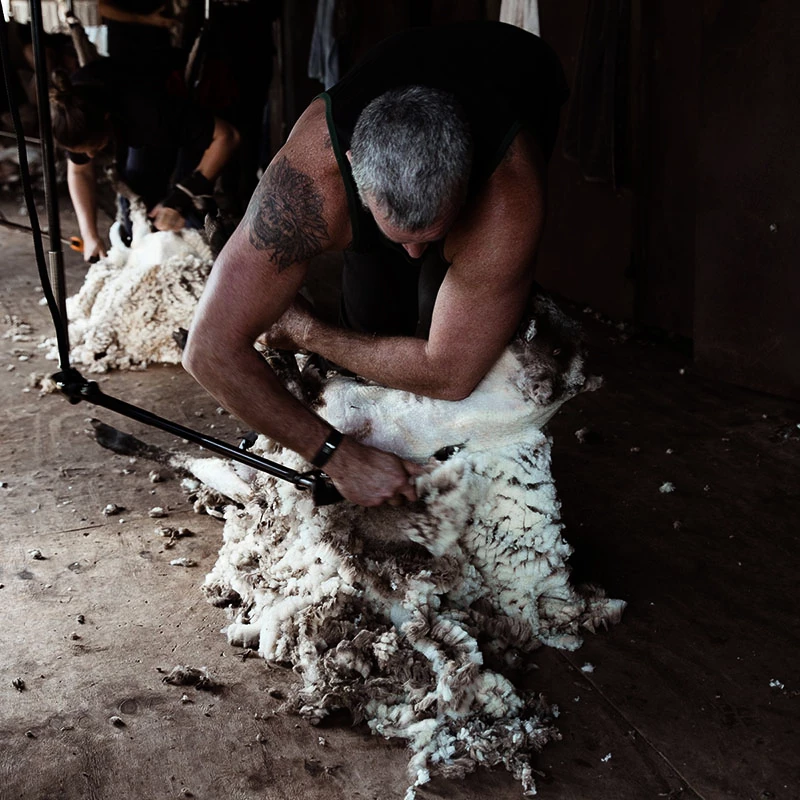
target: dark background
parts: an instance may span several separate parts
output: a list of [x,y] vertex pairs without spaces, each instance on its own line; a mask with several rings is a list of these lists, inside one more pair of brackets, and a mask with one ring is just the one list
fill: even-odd
[[[800,114],[796,88],[800,83],[800,64],[793,49],[800,33],[800,6],[793,0],[606,0],[539,0],[541,35],[559,53],[578,108],[564,108],[561,139],[550,165],[549,216],[538,268],[538,280],[550,291],[609,316],[667,336],[694,356],[696,370],[734,384],[800,399],[800,277],[796,268],[799,236],[793,223],[800,206],[793,178],[800,173],[800,156],[795,144]],[[343,70],[384,36],[413,25],[499,17],[500,3],[475,0],[413,0],[380,5],[364,0],[343,0],[336,10]],[[315,0],[287,2],[274,31],[278,51],[271,101],[273,149],[277,149],[299,114],[323,86],[307,77],[307,61],[316,8]],[[564,155],[564,132],[571,115],[581,114],[584,140],[600,139],[612,125],[614,173],[610,180],[587,180],[587,164]],[[580,69],[588,83],[586,95],[579,99],[575,86]],[[606,20],[599,37],[596,21]],[[616,75],[609,88],[608,69]]]

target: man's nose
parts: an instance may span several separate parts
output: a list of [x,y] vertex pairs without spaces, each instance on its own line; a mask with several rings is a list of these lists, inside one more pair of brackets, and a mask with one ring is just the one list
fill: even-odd
[[416,259],[421,257],[424,253],[427,247],[427,243],[420,244],[404,244],[403,246],[406,251],[410,257]]

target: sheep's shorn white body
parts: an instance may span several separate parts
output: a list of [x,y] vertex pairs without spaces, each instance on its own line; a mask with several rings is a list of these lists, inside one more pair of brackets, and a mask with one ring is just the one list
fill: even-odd
[[[518,691],[502,673],[503,666],[523,667],[530,652],[543,644],[572,650],[580,646],[582,633],[619,619],[625,603],[607,598],[597,588],[577,589],[570,584],[566,559],[572,551],[561,535],[560,510],[550,469],[550,440],[540,429],[562,402],[597,383],[585,377],[576,327],[546,299],[535,303],[532,319],[470,398],[455,403],[433,400],[337,376],[324,383],[317,410],[339,429],[404,456],[429,463],[431,470],[417,481],[421,501],[411,506],[367,509],[344,503],[316,508],[310,496],[261,472],[254,478],[252,500],[226,508],[223,546],[203,588],[212,604],[230,607],[229,642],[255,648],[265,660],[290,663],[302,679],[295,707],[313,721],[335,709],[346,708],[378,734],[406,739],[411,750],[409,799],[434,774],[460,777],[478,766],[503,764],[521,781],[526,794],[536,793],[529,756],[558,734],[543,698]],[[260,436],[253,450],[302,471],[309,467],[301,458]]]
[[[144,207],[138,202],[133,202],[131,210],[133,229],[131,244],[127,247],[119,236],[119,222],[113,225],[110,232],[111,247],[107,256],[91,266],[79,292],[67,300],[72,364],[87,368],[89,372],[105,372],[110,369],[142,369],[153,363],[178,364],[181,360],[181,349],[172,336],[179,328],[188,328],[213,263],[212,252],[200,231],[188,230],[178,232],[151,232]],[[49,357],[57,358],[55,342],[51,340]]]

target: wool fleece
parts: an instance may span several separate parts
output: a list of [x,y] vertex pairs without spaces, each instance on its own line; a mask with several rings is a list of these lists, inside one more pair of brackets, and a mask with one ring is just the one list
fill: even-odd
[[[248,476],[250,491],[226,506],[222,549],[202,588],[212,604],[228,608],[227,638],[232,645],[253,648],[266,660],[291,665],[301,680],[289,705],[313,723],[342,708],[377,734],[404,739],[410,749],[408,800],[434,775],[463,776],[479,766],[504,765],[520,782],[526,796],[536,792],[530,755],[558,736],[553,711],[539,694],[521,691],[507,676],[533,663],[532,653],[543,645],[570,650],[580,647],[583,635],[620,619],[625,603],[607,598],[598,587],[573,587],[566,561],[572,550],[562,535],[559,504],[551,471],[551,439],[541,430],[562,403],[582,391],[598,388],[599,379],[586,376],[579,328],[549,300],[539,296],[516,337],[474,393],[460,402],[433,400],[336,374],[316,375],[310,361],[301,372],[295,360],[281,370],[292,387],[335,427],[368,443],[428,465],[416,484],[420,501],[405,507],[363,508],[344,503],[316,508],[310,495],[260,472]],[[311,468],[300,457],[262,436],[253,451],[301,471]],[[208,489],[226,484],[225,463],[218,459],[202,480]]]
[[[118,221],[110,230],[111,247],[107,256],[91,266],[79,292],[67,299],[72,364],[96,373],[116,369],[144,369],[150,364],[178,364],[181,360],[181,348],[172,335],[181,328],[188,328],[213,263],[213,254],[201,231],[151,232],[144,206],[138,200],[131,203],[132,237],[129,246],[120,237]],[[49,339],[47,358],[58,359],[55,339]]]

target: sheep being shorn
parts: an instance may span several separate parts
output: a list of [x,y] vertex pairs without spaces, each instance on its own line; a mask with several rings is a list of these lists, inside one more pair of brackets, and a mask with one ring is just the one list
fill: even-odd
[[[335,426],[370,443],[429,464],[430,470],[417,481],[421,500],[411,506],[367,509],[346,504],[315,508],[310,497],[266,475],[254,476],[252,500],[226,507],[223,546],[203,588],[212,604],[229,607],[228,641],[256,649],[264,659],[291,664],[302,679],[293,705],[304,717],[317,722],[334,709],[346,709],[376,733],[405,739],[411,751],[408,798],[433,775],[462,776],[479,766],[505,765],[522,783],[525,794],[536,793],[529,755],[559,735],[543,698],[518,690],[502,671],[530,664],[530,654],[543,644],[571,650],[580,646],[582,634],[619,619],[625,602],[606,598],[599,589],[572,587],[566,560],[571,551],[561,534],[560,511],[550,468],[550,439],[540,430],[565,400],[600,383],[585,376],[578,330],[549,300],[539,298],[531,318],[471,397],[456,403],[433,400],[336,375],[324,381],[316,409]],[[260,436],[253,450],[300,470],[309,468],[301,458]]]
[[[178,364],[181,359],[181,349],[173,334],[183,328],[188,328],[213,262],[212,252],[201,231],[185,230],[178,232],[152,232],[142,203],[134,200],[131,204],[132,234],[130,245],[124,243],[119,234],[119,224],[115,222],[110,231],[111,247],[107,256],[91,266],[78,293],[66,299],[72,362],[93,372],[105,372],[111,369],[142,369],[153,363]],[[58,358],[54,340],[49,340],[49,358]]]

